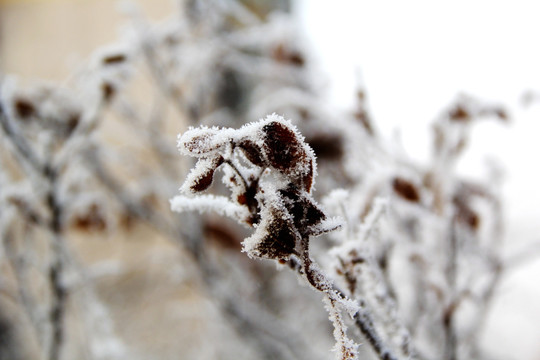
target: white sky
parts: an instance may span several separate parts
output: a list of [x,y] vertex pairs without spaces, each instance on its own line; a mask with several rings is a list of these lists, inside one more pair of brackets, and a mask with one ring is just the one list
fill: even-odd
[[513,118],[512,124],[508,126],[485,122],[477,125],[472,138],[473,147],[459,169],[466,174],[480,176],[485,173],[484,160],[488,156],[500,159],[508,174],[505,197],[511,209],[510,217],[540,231],[540,192],[535,188],[540,182],[540,173],[534,157],[540,153],[540,102],[526,109],[519,101],[526,90],[540,90],[540,2],[537,7],[533,1],[475,1],[455,0],[451,2],[410,0],[402,1],[301,0],[298,13],[314,49],[319,55],[320,68],[325,72],[322,76],[328,78],[329,97],[336,106],[343,108],[353,103],[354,87],[360,74],[367,87],[370,108],[377,124],[386,136],[390,137],[395,130],[400,131],[406,149],[413,157],[424,160],[429,152],[430,123],[461,91],[491,101],[500,101],[507,105]]
[[[511,243],[521,244],[540,239],[540,172],[537,157],[540,153],[540,102],[526,109],[520,102],[525,90],[540,90],[540,2],[519,0],[501,1],[455,0],[451,1],[415,0],[404,1],[298,0],[297,12],[315,51],[319,55],[318,62],[328,80],[329,96],[334,105],[343,108],[353,103],[354,89],[359,73],[367,88],[369,104],[376,123],[388,138],[398,128],[407,152],[416,159],[425,160],[429,151],[429,124],[461,91],[491,101],[500,101],[507,105],[513,118],[511,126],[483,123],[476,125],[472,139],[473,145],[459,169],[463,173],[474,176],[485,174],[485,157],[499,158],[507,173],[504,196],[508,219],[507,234]],[[540,356],[540,324],[529,328],[523,324],[533,316],[540,317],[540,286],[536,276],[526,276],[531,273],[540,274],[540,261],[527,268],[509,289],[518,296],[530,298],[532,303],[521,308],[522,312],[506,311],[508,330],[499,336],[502,344],[508,343],[507,333],[520,329],[520,336],[505,347],[509,356],[518,354]],[[533,313],[523,313],[524,308]]]

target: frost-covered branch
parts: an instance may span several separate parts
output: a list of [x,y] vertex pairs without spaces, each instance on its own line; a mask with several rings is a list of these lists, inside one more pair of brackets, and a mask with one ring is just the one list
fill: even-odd
[[255,232],[243,241],[243,251],[253,258],[270,259],[289,264],[298,263],[294,267],[313,288],[327,295],[327,306],[335,327],[336,349],[340,359],[356,359],[356,345],[347,337],[345,324],[341,316],[341,310],[347,310],[381,359],[397,359],[384,344],[373,325],[368,310],[362,309],[333,286],[332,282],[319,268],[313,260],[309,251],[310,238],[338,229],[341,222],[331,221],[311,196],[316,172],[316,165],[313,152],[292,124],[281,117],[274,114],[258,122],[249,124],[237,130],[213,128],[192,128],[178,138],[178,146],[184,154],[198,158],[195,168],[191,171],[182,187],[182,192],[197,194],[206,190],[212,185],[216,170],[223,168],[223,181],[231,193],[230,198],[221,197],[217,198],[211,195],[177,196],[171,200],[171,208],[176,211],[196,210],[203,211],[213,210],[232,217],[239,222],[255,228]]

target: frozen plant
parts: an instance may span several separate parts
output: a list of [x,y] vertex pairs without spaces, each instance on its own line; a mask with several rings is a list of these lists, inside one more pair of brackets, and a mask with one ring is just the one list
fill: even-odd
[[[395,358],[380,340],[372,325],[370,315],[356,303],[345,296],[320,269],[310,256],[309,247],[311,238],[338,229],[341,225],[339,219],[330,219],[311,195],[316,173],[316,163],[313,151],[293,125],[274,113],[263,120],[245,125],[239,129],[208,127],[191,128],[179,137],[178,146],[183,154],[198,158],[197,164],[191,171],[181,189],[184,194],[171,199],[171,208],[178,212],[197,209],[202,212],[210,210],[232,217],[241,223],[255,228],[254,233],[243,241],[243,250],[252,258],[270,259],[289,266],[296,271],[315,289],[325,294],[328,310],[335,329],[336,349],[339,359],[357,359],[357,345],[347,337],[345,324],[341,313],[344,309],[353,318],[381,358],[390,359]],[[207,195],[196,195],[208,189],[212,184],[215,173],[219,168],[223,173],[223,182],[230,191],[230,197]]]

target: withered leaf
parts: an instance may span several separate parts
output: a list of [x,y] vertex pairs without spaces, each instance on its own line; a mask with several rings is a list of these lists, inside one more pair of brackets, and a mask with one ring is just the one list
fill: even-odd
[[295,132],[284,124],[273,120],[262,128],[264,135],[264,144],[263,148],[264,154],[268,160],[270,166],[283,173],[289,176],[292,181],[309,192],[313,183],[313,176],[314,168],[312,156],[306,150],[306,145],[302,139],[298,138]]
[[264,149],[271,166],[285,173],[289,172],[296,167],[297,162],[306,162],[307,155],[302,146],[295,133],[283,124],[274,121],[264,126],[263,131],[265,134],[264,140],[265,144]]
[[300,191],[291,184],[285,189],[278,190],[280,194],[283,198],[283,202],[287,210],[293,219],[294,225],[301,235],[309,235],[312,227],[319,224],[327,218],[323,211],[319,208],[309,195],[302,191]]
[[263,167],[265,164],[261,154],[260,150],[256,145],[255,143],[249,140],[242,140],[238,145],[238,146],[243,152],[248,160],[252,163],[257,166]]
[[215,170],[216,169],[211,168],[209,170],[200,177],[196,179],[196,180],[190,187],[191,191],[196,192],[200,192],[205,190],[209,188],[213,181],[213,177]]
[[292,224],[288,221],[285,220],[278,215],[272,219],[266,230],[266,234],[257,245],[256,250],[260,257],[282,260],[288,259],[294,252],[297,239],[297,235],[294,231]]

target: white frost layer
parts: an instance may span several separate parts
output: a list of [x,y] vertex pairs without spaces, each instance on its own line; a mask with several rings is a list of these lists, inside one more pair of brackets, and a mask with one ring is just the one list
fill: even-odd
[[180,195],[170,199],[171,210],[178,212],[193,211],[199,211],[200,213],[213,211],[223,216],[227,216],[231,218],[239,220],[246,219],[250,215],[248,210],[246,207],[233,203],[223,196],[205,195],[190,197]]

